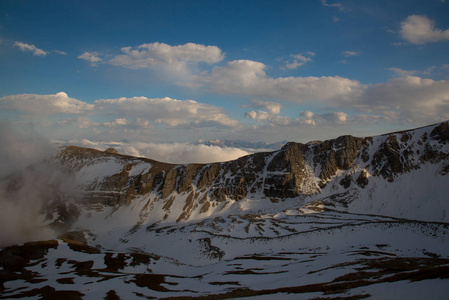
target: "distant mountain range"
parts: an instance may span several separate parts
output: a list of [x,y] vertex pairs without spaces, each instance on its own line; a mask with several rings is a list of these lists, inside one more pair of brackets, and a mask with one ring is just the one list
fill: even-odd
[[[119,154],[112,150],[102,151],[71,146],[63,147],[42,163],[48,177],[57,175],[59,179],[44,187],[47,191],[39,204],[42,219],[58,238],[9,246],[0,251],[0,298],[51,297],[72,297],[76,299],[190,298],[212,299],[269,296],[297,299],[360,299],[367,298],[426,299],[449,298],[449,130],[448,121],[417,129],[364,138],[345,136],[323,142],[272,144],[258,144],[224,141],[198,141],[202,144],[276,150],[251,154],[229,162],[176,165]],[[19,193],[23,187],[24,178],[42,168],[33,166],[20,173],[5,179],[10,194]]]

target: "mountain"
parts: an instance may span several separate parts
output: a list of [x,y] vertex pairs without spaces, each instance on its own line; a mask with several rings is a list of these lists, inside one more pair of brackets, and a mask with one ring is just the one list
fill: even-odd
[[323,142],[287,143],[280,150],[252,154],[232,161],[218,163],[177,165],[123,155],[111,149],[105,152],[72,146],[61,148],[38,167],[33,165],[23,173],[8,177],[8,193],[19,193],[24,185],[24,179],[37,170],[39,178],[58,178],[41,187],[46,191],[40,199],[40,216],[44,223],[57,234],[57,238],[7,246],[0,250],[0,298],[49,297],[70,297],[74,299],[207,298],[213,299],[242,297],[310,299],[360,299],[364,298],[433,299],[449,297],[449,130],[448,121],[417,129],[364,138],[345,136]]

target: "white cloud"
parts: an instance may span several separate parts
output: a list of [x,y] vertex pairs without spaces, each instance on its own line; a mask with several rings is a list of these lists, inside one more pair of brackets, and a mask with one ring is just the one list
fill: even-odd
[[[449,81],[443,80],[437,81],[430,79],[424,79],[420,77],[403,75],[402,77],[392,79],[384,83],[377,84],[370,87],[356,101],[352,103],[352,107],[356,107],[365,112],[374,112],[382,114],[392,123],[401,122],[409,122],[419,124],[433,123],[449,119]],[[350,105],[348,102],[342,105]]]
[[300,113],[300,117],[299,121],[301,124],[316,125],[322,125],[327,124],[325,125],[334,124],[343,124],[347,122],[348,120],[348,116],[346,113],[342,112],[322,113],[323,114],[315,113],[314,113],[310,111],[301,111]]
[[93,51],[91,52],[87,51],[82,54],[78,56],[78,58],[89,62],[93,65],[95,66],[96,64],[102,61],[102,58],[100,58],[100,53]]
[[312,61],[312,60],[311,56],[315,56],[315,53],[313,52],[307,52],[307,55],[299,54],[290,55],[291,59],[284,62],[284,67],[281,68],[283,69],[296,69],[299,67],[300,67],[306,63]]
[[262,108],[267,110],[272,114],[279,114],[282,107],[282,104],[275,102],[262,101],[260,100],[255,99],[251,101],[254,108]]
[[343,54],[345,57],[349,57],[356,56],[360,55],[360,52],[352,51],[344,51]]
[[216,92],[226,94],[235,94],[246,95],[264,98],[278,99],[301,103],[309,101],[318,101],[341,97],[348,97],[358,93],[362,86],[358,81],[337,76],[331,77],[291,77],[271,78],[267,76],[265,71],[266,67],[263,63],[247,60],[236,60],[227,63],[227,65],[214,67],[210,73],[200,76],[199,79],[208,84],[210,89]]
[[[100,135],[104,137],[119,137],[130,140],[139,140],[150,137],[158,141],[168,141],[173,140],[182,141],[197,140],[205,137],[205,133],[215,134],[233,131],[244,125],[240,122],[228,116],[222,108],[215,106],[201,103],[191,100],[179,100],[168,98],[159,98],[151,99],[144,97],[109,99],[100,99],[91,104],[71,98],[66,94],[62,92],[52,95],[43,95],[27,94],[7,96],[0,98],[0,110],[6,113],[19,123],[24,121],[31,121],[42,130],[48,132],[53,138],[60,139],[69,134],[73,137],[79,137],[92,138]],[[204,130],[197,130],[200,128],[207,128]]]
[[127,119],[123,118],[118,118],[112,121],[113,122],[108,122],[104,123],[104,126],[108,127],[123,126],[128,125],[129,123],[129,121]]
[[58,142],[70,145],[75,145],[85,147],[95,148],[103,151],[111,146],[120,152],[118,153],[140,157],[144,157],[163,162],[174,163],[208,163],[233,160],[251,153],[238,148],[230,147],[209,146],[205,145],[188,143],[156,143],[134,142],[122,142],[92,141],[84,139],[82,140],[71,140],[64,142]]
[[36,47],[36,46],[32,44],[28,44],[17,41],[14,44],[14,46],[18,47],[22,52],[33,52],[33,55],[38,56],[46,56],[48,53],[45,51]]
[[260,111],[250,111],[245,113],[245,118],[256,120],[258,122],[262,122],[270,125],[271,126],[282,125],[286,125],[290,124],[291,120],[289,117],[276,115],[263,111],[258,110]]
[[324,6],[329,7],[335,7],[339,9],[339,10],[343,10],[344,8],[342,4],[343,3],[338,2],[332,3],[328,3],[327,0],[321,0],[321,2]]
[[7,96],[0,98],[0,106],[3,109],[14,109],[22,112],[42,114],[52,114],[56,113],[73,114],[77,114],[89,112],[94,109],[94,105],[86,103],[70,97],[64,92],[59,92],[59,93],[52,95],[23,94]]
[[249,154],[248,152],[237,148],[200,145],[196,145],[188,143],[165,143],[161,144],[145,143],[135,143],[128,146],[124,146],[123,149],[126,152],[137,154],[137,156],[145,156],[160,161],[174,163],[207,163],[232,160]]
[[252,100],[252,106],[255,108],[260,108],[268,110],[266,111],[259,110],[257,111],[249,111],[244,114],[245,118],[255,120],[260,123],[270,124],[271,126],[282,125],[287,125],[291,122],[290,117],[280,116],[280,110],[282,107],[281,103],[256,100]]
[[428,42],[435,42],[440,41],[449,40],[449,29],[443,30],[435,28],[435,22],[427,17],[420,15],[409,15],[406,20],[401,23],[400,33],[403,39],[411,43],[416,44],[424,44]]
[[126,131],[125,132],[129,130],[148,129],[154,128],[154,127],[149,120],[147,120],[140,118],[135,118],[134,120],[130,120],[125,118],[117,118],[112,121],[108,122],[106,122],[102,125],[108,128],[122,128]]
[[224,59],[224,55],[221,50],[221,49],[215,46],[208,46],[192,43],[187,43],[183,45],[173,46],[157,42],[151,43],[143,44],[135,48],[129,47],[124,47],[120,50],[125,54],[115,56],[107,63],[118,66],[134,69],[140,69],[145,68],[149,69],[164,68],[168,70],[179,72],[185,71],[186,66],[189,64],[201,63],[202,62],[209,64],[220,62]]
[[151,99],[144,97],[136,97],[132,98],[104,99],[95,101],[94,103],[97,109],[102,110],[103,113],[111,113],[119,116],[123,118],[140,118],[141,123],[147,120],[173,127],[177,126],[200,127],[233,127],[239,125],[238,121],[230,118],[225,114],[221,108],[212,105],[204,104],[191,100],[180,100],[172,99],[167,97],[163,98],[155,98]]

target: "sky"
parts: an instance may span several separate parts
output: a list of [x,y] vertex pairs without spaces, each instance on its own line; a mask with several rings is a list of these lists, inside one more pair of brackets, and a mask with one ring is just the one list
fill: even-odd
[[449,118],[449,0],[378,0],[317,0],[173,1],[62,1],[0,0],[0,122],[25,136],[32,132],[57,143],[87,146],[102,149],[113,146],[128,154],[144,156],[172,162],[226,160],[248,153],[248,149],[215,147],[195,144],[200,140],[235,140],[272,143],[286,140],[300,142],[329,139],[343,135],[368,136],[433,124]]

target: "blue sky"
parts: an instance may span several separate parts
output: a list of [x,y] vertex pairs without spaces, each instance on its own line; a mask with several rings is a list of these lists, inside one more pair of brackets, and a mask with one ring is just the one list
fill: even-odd
[[0,117],[22,131],[32,128],[50,139],[76,143],[80,141],[96,143],[188,143],[203,139],[232,139],[273,142],[284,140],[304,142],[335,137],[344,134],[363,136],[426,125],[449,119],[449,0],[412,1],[322,0],[292,1],[33,1],[2,0],[0,6]]

